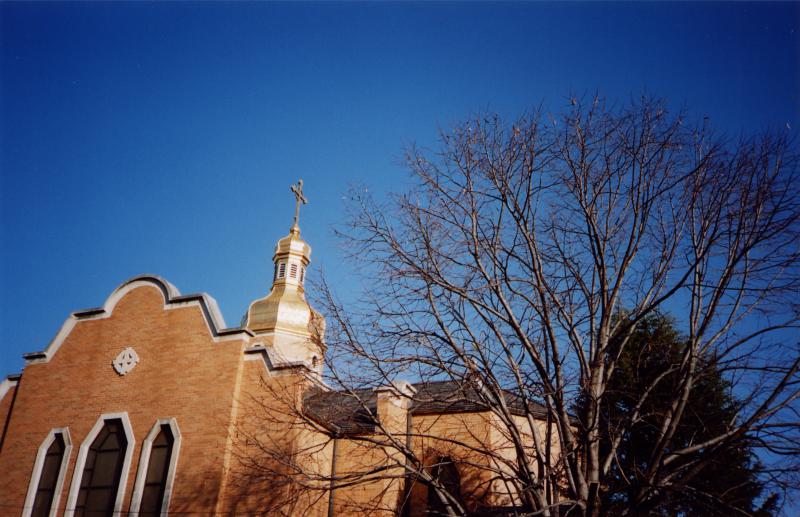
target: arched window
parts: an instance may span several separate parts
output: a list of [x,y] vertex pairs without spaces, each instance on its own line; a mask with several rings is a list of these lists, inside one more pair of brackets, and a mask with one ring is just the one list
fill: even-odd
[[169,425],[161,424],[159,432],[152,444],[146,474],[139,514],[141,516],[160,515],[166,486],[170,458],[174,441]]
[[68,459],[72,444],[67,429],[53,429],[41,445],[36,457],[22,516],[27,517],[46,517],[54,515],[63,485],[66,468],[66,460]]
[[[443,457],[438,459],[436,463],[431,470],[431,474],[441,487],[460,504],[463,509],[464,506],[460,489],[460,476],[456,467],[452,460],[448,457]],[[428,485],[428,515],[437,516],[448,515],[447,508],[437,493],[433,485]]]
[[65,444],[61,433],[54,435],[54,439],[46,453],[36,493],[32,512],[32,516],[37,517],[45,517],[49,515],[55,493],[56,485],[65,450]]
[[130,510],[132,514],[142,516],[159,516],[167,512],[175,474],[181,438],[177,423],[174,418],[158,420],[143,443],[141,455]]
[[105,421],[99,433],[92,443],[87,454],[81,478],[80,487],[75,508],[75,515],[82,516],[112,515],[114,511],[128,443],[122,422],[119,418]]

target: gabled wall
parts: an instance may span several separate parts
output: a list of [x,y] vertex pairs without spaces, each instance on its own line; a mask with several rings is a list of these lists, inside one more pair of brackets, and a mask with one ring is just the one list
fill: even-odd
[[[25,500],[37,450],[52,428],[68,428],[73,444],[58,512],[61,516],[73,486],[75,462],[81,444],[102,414],[126,413],[133,435],[132,461],[121,485],[126,486],[121,511],[129,509],[143,441],[158,419],[175,418],[182,436],[170,508],[172,512],[212,511],[216,508],[223,481],[223,468],[237,382],[249,332],[223,330],[215,305],[204,297],[181,297],[173,287],[157,278],[145,277],[128,282],[115,291],[103,308],[72,315],[46,352],[30,355],[20,383],[0,459],[0,508],[18,516]],[[117,374],[111,362],[126,347],[132,347],[139,356],[139,363],[125,375]],[[7,396],[0,402],[5,407]]]

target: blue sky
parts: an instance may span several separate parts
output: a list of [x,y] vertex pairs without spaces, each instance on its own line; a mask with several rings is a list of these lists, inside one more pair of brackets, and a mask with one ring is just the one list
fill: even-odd
[[184,293],[206,291],[216,298],[229,325],[235,327],[250,301],[267,293],[272,270],[270,260],[275,241],[287,232],[294,211],[289,185],[302,176],[310,202],[301,215],[303,234],[313,247],[313,267],[322,267],[335,287],[347,291],[354,278],[330,230],[343,220],[348,185],[362,185],[380,194],[402,188],[409,178],[398,164],[405,144],[433,145],[437,132],[478,111],[491,110],[510,116],[538,104],[560,111],[571,94],[598,93],[618,101],[645,93],[666,98],[676,108],[685,106],[697,117],[708,116],[717,128],[732,136],[768,128],[800,128],[800,3],[525,3],[377,3],[233,3],[1,3],[0,9],[0,376],[22,370],[22,352],[42,350],[71,311],[100,305],[123,280],[144,272],[163,275]]

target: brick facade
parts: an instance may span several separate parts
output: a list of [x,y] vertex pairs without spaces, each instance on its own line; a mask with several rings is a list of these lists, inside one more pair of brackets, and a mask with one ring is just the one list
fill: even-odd
[[[275,343],[283,337],[246,328],[226,329],[213,300],[205,295],[182,296],[165,280],[149,276],[132,279],[115,290],[102,308],[72,314],[46,351],[26,355],[28,362],[21,377],[8,378],[0,387],[0,419],[4,437],[0,453],[0,515],[25,515],[26,500],[31,504],[38,474],[34,464],[45,439],[55,431],[67,432],[71,442],[53,515],[69,515],[75,506],[81,478],[81,450],[92,444],[91,432],[105,414],[122,418],[130,429],[129,466],[122,471],[117,512],[128,514],[134,502],[136,478],[147,470],[141,445],[160,422],[173,422],[180,435],[173,483],[164,497],[173,515],[239,515],[268,514],[324,516],[333,515],[426,515],[427,486],[407,480],[400,453],[376,434],[377,443],[357,438],[373,431],[359,430],[334,436],[305,417],[308,394],[320,389],[316,353],[325,347],[319,340],[305,349],[293,340],[291,356],[302,360],[287,361]],[[467,405],[454,412],[436,410],[435,405],[417,406],[421,414],[412,412],[411,400],[393,388],[368,392],[378,424],[397,439],[408,440],[416,455],[433,461],[446,455],[471,467],[458,466],[469,508],[514,504],[515,498],[478,466],[491,461],[479,452],[482,448],[501,449],[505,447],[500,425],[489,412]],[[373,471],[379,473],[330,492],[328,477]],[[130,371],[120,375],[111,362],[129,346],[140,359]],[[307,476],[293,478],[285,459],[290,458]],[[338,414],[342,398],[327,403],[332,416]],[[468,449],[453,446],[453,440],[469,445]],[[320,318],[310,309],[308,318]],[[409,439],[407,429],[417,436]]]
[[[234,396],[245,340],[240,338],[214,339],[199,303],[168,305],[157,279],[140,281],[100,317],[78,320],[55,353],[46,360],[27,365],[20,383],[0,457],[3,482],[0,486],[0,506],[20,510],[25,500],[34,459],[41,443],[53,428],[67,428],[74,445],[67,468],[65,488],[60,498],[58,514],[62,513],[67,501],[79,446],[102,414],[127,413],[134,435],[133,460],[123,482],[129,495],[134,484],[141,443],[159,418],[175,418],[183,437],[176,479],[170,507],[184,511],[205,511],[216,506],[223,484],[223,466]],[[119,352],[130,346],[137,352],[141,360],[129,374],[119,375],[112,366],[112,361]],[[130,496],[123,499],[122,512],[130,507]],[[7,393],[0,407],[8,406],[12,393]]]

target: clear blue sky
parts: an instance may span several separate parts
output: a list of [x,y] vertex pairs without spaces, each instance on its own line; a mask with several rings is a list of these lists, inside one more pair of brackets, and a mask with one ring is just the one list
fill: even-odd
[[790,124],[795,135],[800,123],[800,3],[689,3],[437,4],[95,3],[57,4],[0,2],[1,27],[0,112],[0,376],[22,370],[22,352],[43,350],[67,316],[76,310],[100,305],[115,287],[131,276],[147,272],[166,277],[184,293],[206,291],[217,299],[229,325],[235,327],[250,301],[266,294],[272,271],[270,260],[274,244],[290,227],[293,205],[288,186],[302,176],[310,202],[300,217],[304,235],[313,247],[314,267],[323,266],[335,286],[345,289],[353,273],[343,262],[330,228],[344,219],[344,198],[348,184],[363,184],[380,193],[401,188],[408,178],[397,162],[407,143],[433,144],[438,127],[446,127],[474,112],[489,109],[511,116],[540,102],[557,111],[571,93],[599,92],[616,101],[648,92],[708,118],[729,135]]

